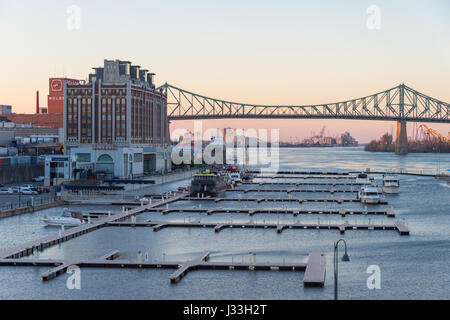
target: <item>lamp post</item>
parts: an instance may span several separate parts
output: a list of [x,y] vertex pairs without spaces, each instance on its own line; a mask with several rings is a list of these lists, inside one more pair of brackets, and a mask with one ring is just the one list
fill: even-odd
[[347,245],[345,240],[343,239],[339,239],[334,245],[334,300],[338,300],[338,260],[339,262],[338,255],[338,246],[341,241],[344,243],[345,247],[345,252],[342,258],[342,262],[346,262],[350,261],[350,259],[347,253]]

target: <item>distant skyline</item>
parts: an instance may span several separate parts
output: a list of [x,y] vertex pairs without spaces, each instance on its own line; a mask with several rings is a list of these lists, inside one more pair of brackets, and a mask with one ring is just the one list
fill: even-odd
[[[450,2],[446,0],[391,1],[365,0],[331,1],[269,1],[259,0],[237,1],[120,1],[0,1],[0,39],[2,46],[0,53],[0,104],[11,104],[15,113],[33,113],[35,109],[35,91],[40,90],[40,106],[47,106],[48,78],[62,76],[79,79],[86,79],[92,68],[103,64],[103,59],[116,59],[129,60],[156,73],[156,86],[168,82],[178,87],[207,96],[238,102],[260,104],[319,104],[361,97],[404,83],[413,88],[442,101],[450,102]],[[387,132],[395,132],[395,122],[380,121],[331,120],[219,120],[204,122],[204,127],[280,128],[281,140],[290,140],[290,136],[303,138],[326,127],[325,132],[333,136],[348,130],[359,142],[367,142]],[[191,121],[178,121],[171,124],[171,129],[182,127],[192,128]],[[430,124],[435,129],[446,135],[450,129],[450,125]],[[408,123],[408,134],[412,135],[413,123]],[[379,14],[367,9],[374,6],[379,9]],[[72,6],[79,9],[79,22],[74,11]]]

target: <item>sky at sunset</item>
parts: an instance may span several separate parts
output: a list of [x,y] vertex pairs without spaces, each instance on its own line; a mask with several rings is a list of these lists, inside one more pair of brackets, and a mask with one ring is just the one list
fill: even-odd
[[[64,76],[77,79],[86,79],[92,67],[102,65],[104,59],[129,60],[156,73],[156,86],[168,82],[178,87],[210,97],[244,103],[289,105],[318,104],[357,98],[387,89],[402,83],[442,101],[450,102],[450,0],[413,1],[409,0],[283,1],[247,0],[165,1],[0,1],[0,104],[11,104],[15,113],[33,113],[35,109],[35,91],[40,90],[40,106],[47,106],[48,78]],[[302,139],[326,126],[325,134],[334,135],[348,130],[361,142],[367,142],[395,129],[395,123],[379,121],[332,120],[219,120],[204,122],[204,127],[263,128],[279,128],[281,140]],[[68,9],[72,4],[80,8],[80,23],[76,28],[68,26]],[[369,28],[367,23],[373,16],[366,11],[373,4],[380,9],[379,29]],[[192,127],[192,122],[175,121],[170,128]],[[430,124],[434,128],[447,135],[450,125]],[[408,135],[412,135],[413,124],[409,124]]]

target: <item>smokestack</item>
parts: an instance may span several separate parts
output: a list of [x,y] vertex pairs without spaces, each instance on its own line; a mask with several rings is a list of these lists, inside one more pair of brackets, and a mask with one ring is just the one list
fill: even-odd
[[39,114],[39,92],[37,89],[36,94],[36,114]]

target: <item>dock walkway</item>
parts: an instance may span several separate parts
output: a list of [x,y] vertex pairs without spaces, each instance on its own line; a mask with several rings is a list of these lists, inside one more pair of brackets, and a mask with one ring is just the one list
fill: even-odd
[[[119,253],[116,249],[98,259],[77,260],[73,260],[50,259],[44,260],[27,258],[17,259],[0,259],[0,266],[57,266],[40,275],[43,281],[48,281],[64,273],[71,266],[75,265],[81,268],[134,268],[177,269],[174,273],[169,276],[169,280],[173,283],[180,281],[188,272],[196,270],[240,270],[257,271],[261,270],[272,271],[306,271],[303,281],[305,287],[318,286],[324,287],[325,271],[324,264],[318,264],[315,256],[319,255],[323,257],[323,253],[310,253],[309,258],[307,263],[273,263],[267,262],[263,263],[217,262],[209,262],[210,252],[206,251],[200,256],[194,259],[186,261],[136,261],[115,259]],[[311,277],[312,273],[316,277]]]
[[152,227],[153,231],[159,231],[165,228],[172,227],[182,227],[189,228],[193,227],[200,228],[213,228],[216,233],[226,228],[245,228],[276,229],[279,234],[285,229],[306,229],[329,230],[339,230],[342,235],[347,230],[397,230],[400,235],[409,235],[409,231],[405,225],[399,221],[397,221],[393,224],[357,224],[346,221],[343,223],[300,223],[302,222],[288,223],[256,222],[255,221],[245,222],[232,222],[228,223],[224,222],[206,222],[196,221],[190,222],[158,221],[148,220],[144,222],[131,222],[125,221],[111,222],[107,224],[108,226],[125,227]]
[[103,227],[111,222],[125,220],[132,216],[145,212],[146,209],[154,208],[166,204],[176,201],[184,197],[184,193],[179,195],[159,202],[136,207],[130,210],[100,219],[95,221],[90,224],[86,224],[72,228],[60,233],[55,233],[48,236],[0,251],[0,258],[20,258],[32,254],[33,248],[37,248],[40,252],[44,249],[80,236]]
[[[392,208],[373,210],[365,210],[347,209],[331,210],[325,209],[321,210],[303,209],[298,209],[294,210],[290,209],[246,209],[228,208],[210,209],[188,208],[175,208],[171,209],[161,208],[148,208],[146,212],[156,212],[161,213],[164,215],[171,213],[205,213],[208,215],[219,213],[229,213],[233,214],[237,213],[246,214],[252,216],[256,214],[283,214],[296,216],[300,214],[328,214],[332,215],[335,214],[344,217],[347,215],[385,215],[390,218],[396,217]],[[91,212],[91,217],[96,215],[95,211]]]
[[[303,199],[295,197],[291,198],[229,198],[207,197],[197,197],[185,196],[179,200],[186,200],[193,201],[199,200],[220,202],[223,201],[251,202],[255,202],[259,203],[264,202],[296,202],[300,203],[307,202],[335,202],[340,204],[344,202],[361,202],[360,199],[354,198],[340,198],[318,199]],[[378,204],[388,204],[388,201],[383,197]]]

